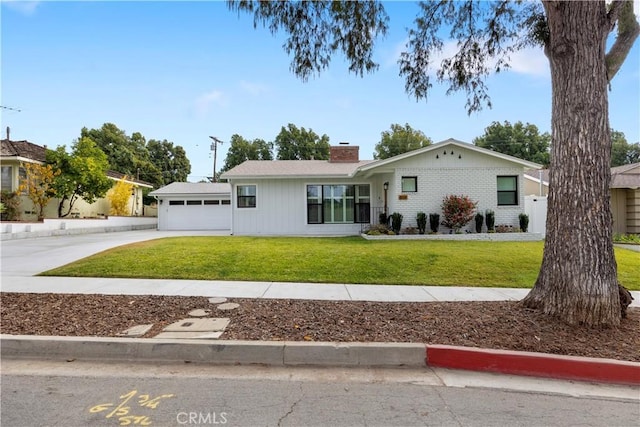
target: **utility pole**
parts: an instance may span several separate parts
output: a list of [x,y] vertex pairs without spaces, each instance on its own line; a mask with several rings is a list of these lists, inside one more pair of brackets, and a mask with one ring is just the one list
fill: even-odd
[[208,136],[214,141],[211,145],[211,149],[214,153],[213,172],[212,182],[214,183],[217,181],[216,178],[216,167],[217,149],[217,145],[222,143],[224,142],[220,140],[216,137],[214,136]]

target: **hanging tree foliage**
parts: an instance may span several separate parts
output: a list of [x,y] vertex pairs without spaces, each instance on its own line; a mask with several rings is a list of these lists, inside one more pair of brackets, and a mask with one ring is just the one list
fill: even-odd
[[[448,85],[448,93],[463,91],[467,96],[466,109],[471,112],[492,106],[485,80],[490,75],[508,68],[510,54],[525,47],[540,46],[549,60],[552,83],[552,145],[546,235],[543,259],[538,279],[523,304],[570,322],[591,325],[618,325],[625,307],[618,284],[612,240],[612,220],[609,202],[611,143],[608,112],[608,92],[611,81],[623,64],[640,31],[632,1],[558,1],[520,2],[505,0],[489,2],[442,0],[418,3],[420,9],[408,36],[407,45],[399,60],[400,73],[405,79],[405,90],[411,95],[426,100],[434,81]],[[263,2],[255,0],[232,0],[227,2],[231,10],[254,14],[254,27],[261,23],[274,32],[283,31],[288,35],[283,48],[292,56],[291,70],[303,80],[328,68],[332,54],[341,53],[346,57],[350,71],[358,75],[376,70],[378,66],[372,59],[376,39],[386,33],[389,19],[381,2],[365,1],[291,1]],[[443,51],[445,30],[447,38],[457,41],[457,53],[439,63],[434,77],[428,71],[434,58]],[[607,51],[607,40],[612,33],[615,39]]]

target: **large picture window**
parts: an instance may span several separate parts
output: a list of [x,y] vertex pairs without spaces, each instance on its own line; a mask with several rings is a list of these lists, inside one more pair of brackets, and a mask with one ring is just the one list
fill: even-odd
[[256,208],[256,185],[238,185],[237,188],[237,208]]
[[509,206],[518,205],[517,176],[497,176],[497,196],[498,206]]
[[370,223],[370,189],[369,185],[307,185],[307,223],[312,224]]

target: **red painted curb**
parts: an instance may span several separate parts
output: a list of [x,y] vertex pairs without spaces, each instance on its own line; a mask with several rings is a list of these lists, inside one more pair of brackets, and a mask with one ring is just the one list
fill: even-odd
[[427,345],[426,352],[428,366],[519,375],[561,379],[567,379],[629,385],[640,385],[640,363],[596,358],[565,356],[542,353],[484,349],[478,348],[441,345]]

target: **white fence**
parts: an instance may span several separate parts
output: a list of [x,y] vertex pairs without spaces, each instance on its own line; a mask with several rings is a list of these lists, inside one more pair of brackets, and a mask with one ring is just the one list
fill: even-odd
[[128,217],[112,216],[104,219],[44,219],[43,222],[4,222],[0,223],[0,240],[5,240],[36,237],[42,237],[55,235],[78,234],[136,230],[157,228],[157,217]]
[[532,233],[539,233],[544,236],[546,233],[546,224],[547,202],[547,196],[525,196],[525,212],[529,217],[529,222],[528,231]]

